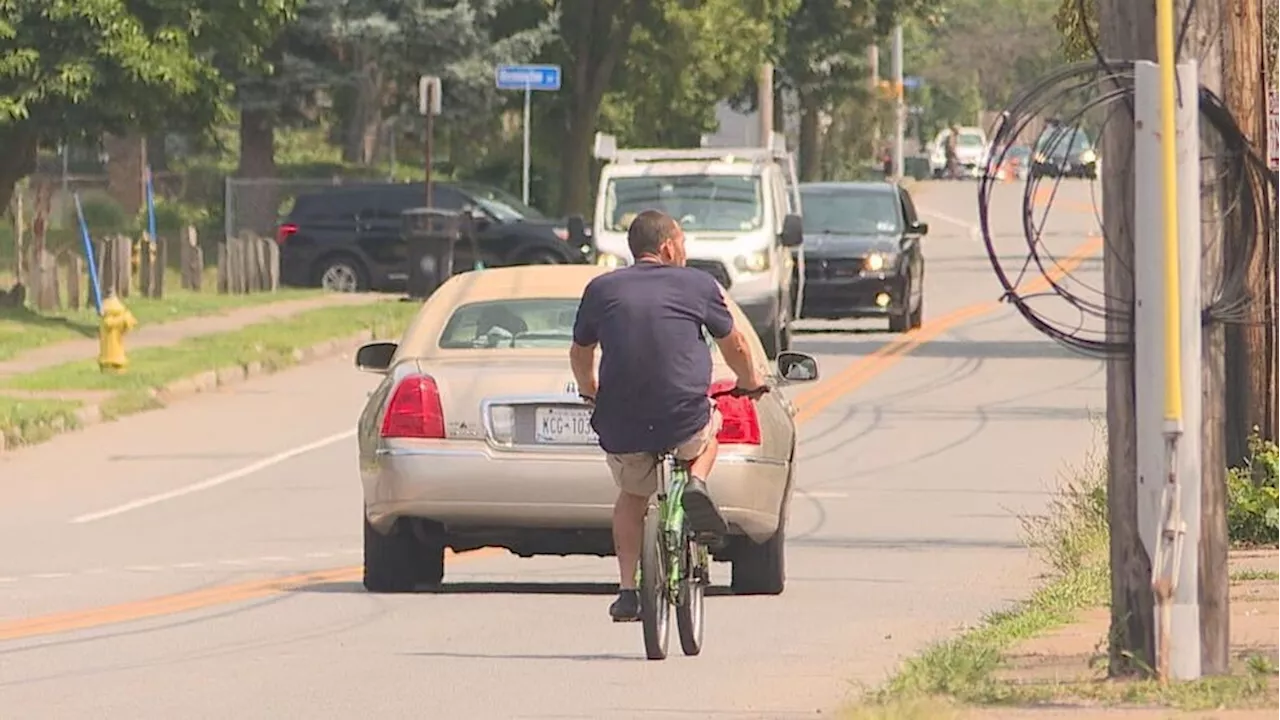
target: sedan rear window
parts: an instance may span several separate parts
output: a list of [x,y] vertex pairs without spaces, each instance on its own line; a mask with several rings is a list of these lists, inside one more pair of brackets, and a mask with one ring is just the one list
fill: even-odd
[[568,348],[572,341],[573,327],[579,304],[578,298],[538,298],[489,301],[464,304],[456,308],[445,327],[438,344],[441,349],[547,348]]

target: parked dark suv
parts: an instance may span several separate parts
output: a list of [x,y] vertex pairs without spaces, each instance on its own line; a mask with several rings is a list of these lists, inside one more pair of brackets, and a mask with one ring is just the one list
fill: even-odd
[[[425,191],[423,183],[398,184],[380,183],[337,187],[297,196],[291,211],[277,229],[283,283],[294,286],[321,287],[334,291],[403,290],[408,277],[408,251],[402,236],[402,212],[425,205]],[[469,210],[476,219],[479,247],[486,267],[532,264],[594,263],[594,247],[588,236],[570,237],[569,222],[549,218],[497,188],[465,183],[433,183],[433,207],[458,212]],[[470,269],[472,259],[459,257],[459,265]],[[463,244],[459,246],[459,256],[471,253]]]

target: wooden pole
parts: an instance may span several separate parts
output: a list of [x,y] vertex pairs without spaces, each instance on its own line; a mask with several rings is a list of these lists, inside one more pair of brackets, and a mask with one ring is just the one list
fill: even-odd
[[[1114,676],[1144,673],[1154,666],[1154,601],[1151,584],[1151,561],[1138,530],[1138,502],[1134,365],[1132,353],[1107,360],[1106,371],[1108,455],[1108,518],[1110,530],[1111,618],[1109,673]],[[1110,341],[1132,343],[1134,244],[1134,132],[1132,115],[1122,110],[1106,125],[1102,137],[1102,174],[1104,249],[1104,283],[1108,312],[1107,333]],[[1154,4],[1118,0],[1099,0],[1100,49],[1107,58],[1156,60]]]
[[[1227,458],[1230,465],[1239,465],[1247,456],[1247,435],[1256,426],[1264,438],[1276,440],[1276,381],[1271,360],[1276,350],[1275,301],[1271,291],[1276,260],[1272,255],[1265,229],[1270,221],[1269,197],[1260,197],[1256,206],[1237,205],[1236,214],[1247,212],[1252,218],[1232,218],[1241,221],[1254,220],[1254,227],[1264,231],[1254,238],[1240,237],[1244,222],[1233,222],[1227,237],[1229,242],[1256,241],[1256,249],[1249,267],[1246,284],[1252,301],[1244,323],[1227,329]],[[1266,152],[1267,142],[1263,17],[1264,9],[1261,0],[1224,0],[1220,3],[1224,17],[1224,101],[1255,151],[1261,155]]]
[[[1226,332],[1223,323],[1204,324],[1202,355],[1203,371],[1203,424],[1201,492],[1201,537],[1199,541],[1199,605],[1201,609],[1201,674],[1224,675],[1230,670],[1230,580],[1228,568],[1228,529],[1226,525],[1226,466],[1228,462],[1226,428]],[[1197,3],[1188,30],[1184,54],[1198,59],[1202,85],[1223,98],[1235,82],[1231,67],[1248,56],[1225,49],[1236,30],[1234,13],[1248,3],[1222,0],[1218,3]],[[1202,154],[1202,177],[1223,179],[1202,193],[1201,214],[1202,218],[1221,218],[1232,210],[1238,215],[1240,188],[1232,186],[1220,162],[1225,150],[1216,132],[1207,132]],[[1221,286],[1225,244],[1232,233],[1225,223],[1204,224],[1201,267],[1203,299],[1210,299],[1213,289]],[[1255,65],[1261,65],[1261,36],[1252,38],[1259,48],[1252,54]],[[1254,22],[1254,33],[1262,30]],[[1266,106],[1259,99],[1252,104]],[[1254,7],[1260,19],[1262,10]]]

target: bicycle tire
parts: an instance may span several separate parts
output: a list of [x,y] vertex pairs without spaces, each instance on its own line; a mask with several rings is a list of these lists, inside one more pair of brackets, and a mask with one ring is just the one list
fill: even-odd
[[683,569],[679,602],[676,607],[676,624],[682,651],[687,656],[698,656],[702,650],[705,625],[705,593],[707,569],[702,547],[686,533],[682,533],[684,538],[682,552],[682,565]]
[[664,660],[667,656],[670,632],[670,600],[666,586],[667,580],[666,555],[662,529],[662,517],[657,507],[651,507],[645,517],[642,549],[640,561],[640,610],[646,655],[649,660]]

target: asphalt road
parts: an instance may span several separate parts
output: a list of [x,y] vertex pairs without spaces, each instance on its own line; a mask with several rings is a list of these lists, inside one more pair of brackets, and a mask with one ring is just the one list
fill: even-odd
[[[796,393],[802,427],[801,468],[790,522],[788,590],[777,598],[710,597],[705,652],[699,657],[645,662],[639,625],[608,622],[614,567],[611,558],[521,559],[494,551],[451,559],[443,592],[401,596],[370,596],[359,586],[360,494],[351,429],[373,379],[334,359],[0,457],[0,716],[18,718],[640,718],[782,718],[827,716],[860,684],[882,681],[899,659],[1029,592],[1038,569],[1019,541],[1018,515],[1043,510],[1057,471],[1091,447],[1104,381],[1100,363],[1062,350],[997,301],[1000,291],[975,228],[974,183],[923,183],[914,194],[933,230],[925,240],[927,263],[925,328],[906,336],[889,335],[876,323],[810,323],[795,345],[819,356],[824,380]],[[1045,241],[1059,258],[1082,253],[1075,284],[1100,285],[1099,245],[1086,184],[1060,188]],[[1001,253],[1016,265],[1025,253],[1018,212],[1020,188],[1007,184],[993,206]],[[715,566],[716,584],[728,582],[728,566]]]

